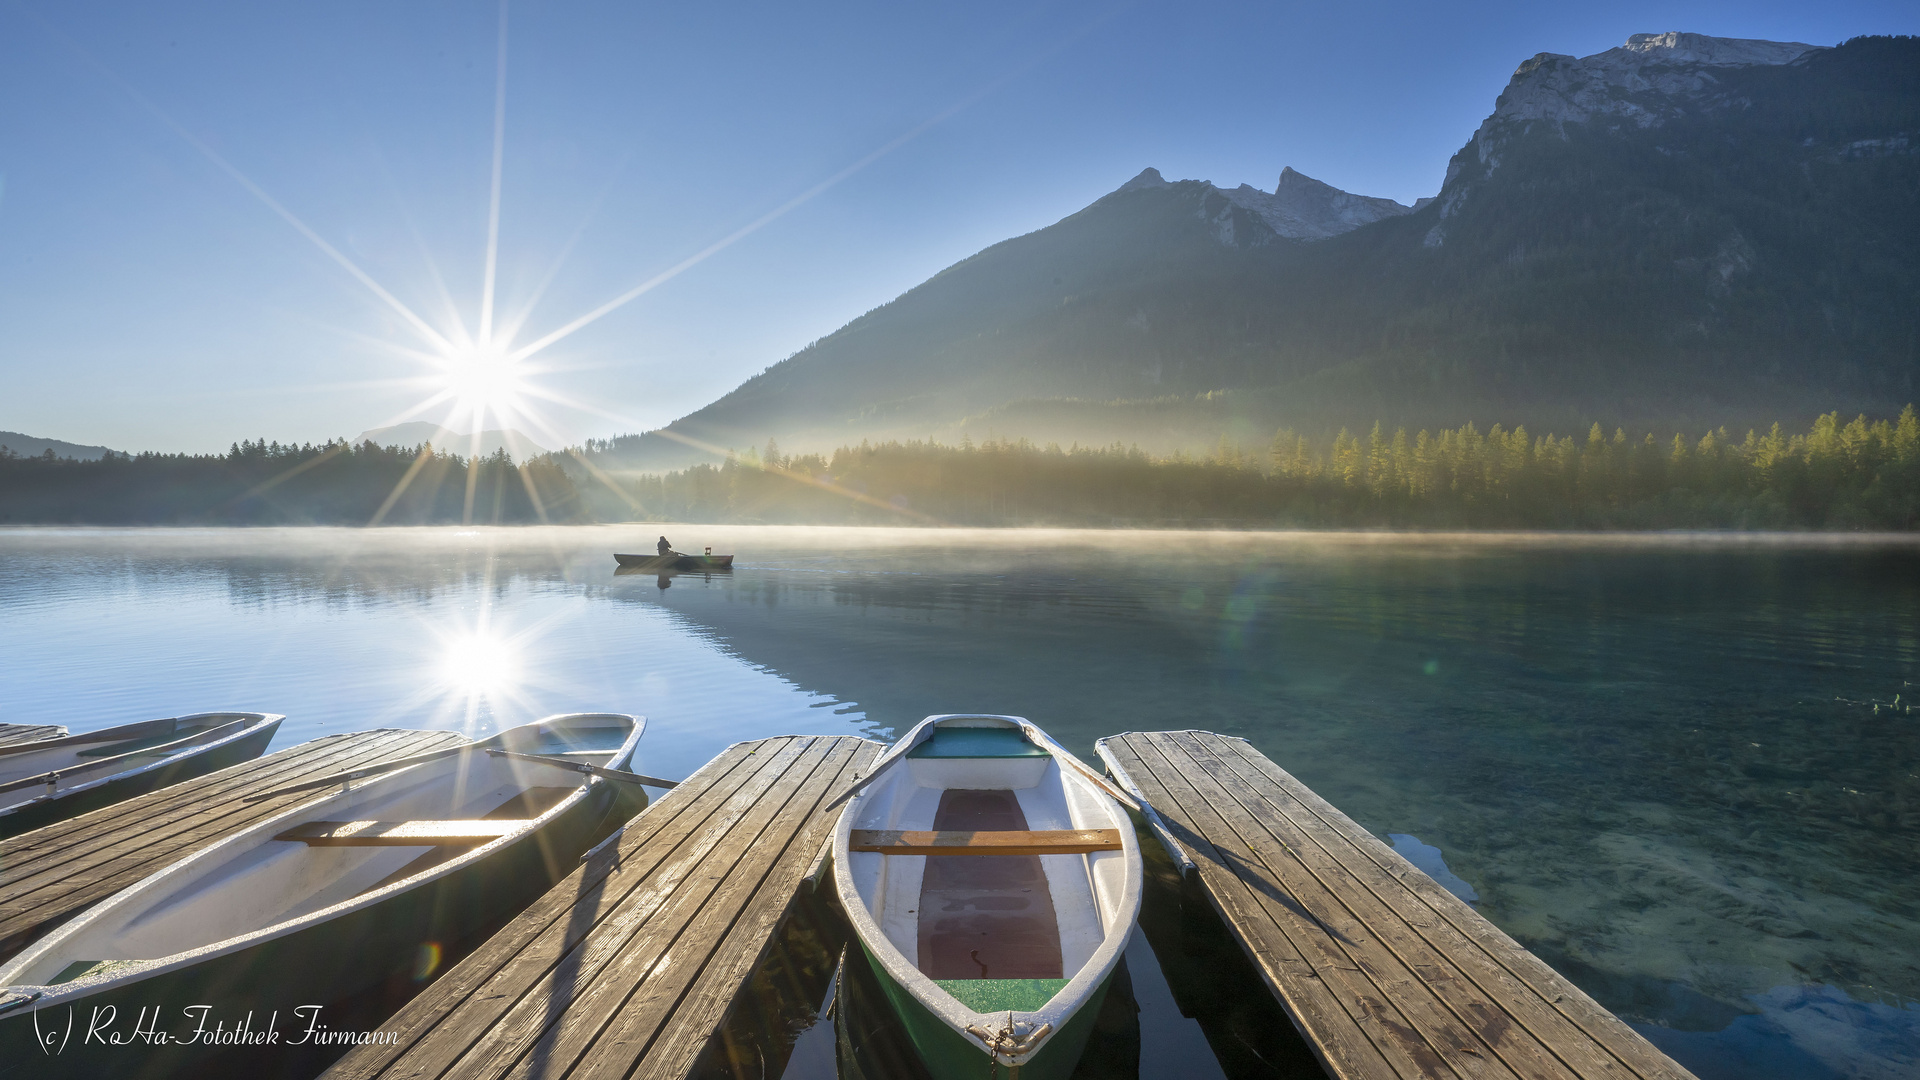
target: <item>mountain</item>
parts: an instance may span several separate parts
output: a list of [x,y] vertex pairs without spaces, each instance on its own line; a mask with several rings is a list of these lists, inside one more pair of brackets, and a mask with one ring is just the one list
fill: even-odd
[[1486,120],[1452,159],[1439,194],[1412,207],[1340,191],[1286,169],[1273,193],[1166,179],[1152,168],[1059,223],[986,249],[838,330],[662,431],[612,440],[597,451],[613,465],[647,469],[685,464],[706,448],[754,446],[773,436],[788,450],[827,447],[864,438],[1004,435],[1167,448],[1266,439],[1281,424],[1320,434],[1342,425],[1454,426],[1468,420],[1583,433],[1592,421],[1647,430],[1807,421],[1823,410],[1891,412],[1915,397],[1920,364],[1920,39],[1862,37],[1833,48],[1672,33],[1634,36],[1623,46],[1585,59],[1544,53],[1521,64]]
[[16,432],[0,431],[0,449],[24,457],[41,455],[51,449],[56,457],[83,460],[97,460],[111,452],[108,447],[76,444],[60,440],[35,437]]
[[467,457],[487,457],[503,449],[514,459],[521,462],[550,452],[516,429],[496,429],[479,432],[477,450],[473,433],[457,432],[432,422],[416,421],[362,432],[353,442],[358,443],[370,441],[382,446],[416,446],[429,442],[439,449]]

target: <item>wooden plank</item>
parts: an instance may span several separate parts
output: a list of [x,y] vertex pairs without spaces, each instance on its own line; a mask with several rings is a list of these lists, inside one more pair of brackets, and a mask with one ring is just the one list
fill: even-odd
[[55,925],[152,871],[315,796],[311,793],[249,803],[243,797],[291,777],[322,774],[347,765],[387,759],[466,740],[456,732],[386,729],[329,736],[0,841],[0,957],[10,955]]
[[36,742],[65,736],[69,733],[63,725],[38,725],[0,724],[0,747]]
[[849,850],[894,855],[944,856],[991,856],[1077,854],[1123,849],[1119,830],[926,831],[922,830],[862,830],[852,830]]
[[[1430,1042],[1452,1038],[1464,1049],[1494,1055],[1517,1075],[1530,1077],[1587,1076],[1622,1080],[1630,1074],[1589,1040],[1563,1040],[1564,1059],[1540,1037],[1541,1029],[1550,1023],[1549,1014],[1531,993],[1495,997],[1464,973],[1452,957],[1421,932],[1425,920],[1411,921],[1374,891],[1390,881],[1376,869],[1363,878],[1321,846],[1328,836],[1303,829],[1274,804],[1272,785],[1253,786],[1235,768],[1236,760],[1222,759],[1213,746],[1189,731],[1164,736],[1184,749],[1195,764],[1231,795],[1245,813],[1249,831],[1264,828],[1271,843],[1262,847],[1284,851],[1285,857],[1266,860],[1296,897],[1315,911],[1324,926],[1353,935],[1371,932],[1375,943],[1432,993],[1442,1025],[1427,1036]],[[1357,960],[1388,967],[1384,956],[1357,956]]]
[[[712,849],[700,855],[700,870],[684,877],[640,933],[623,934],[618,949],[607,949],[591,980],[576,988],[558,1018],[545,1017],[537,1033],[520,1024],[518,1033],[537,1035],[510,1068],[499,1072],[492,1057],[471,1056],[448,1078],[502,1077],[515,1080],[570,1072],[591,1049],[601,1061],[614,1056],[624,1057],[629,1065],[642,1054],[656,1031],[658,1015],[633,1002],[637,996],[647,1000],[664,990],[677,998],[684,978],[697,970],[695,960],[706,952],[700,939],[683,940],[695,927],[709,933],[725,929],[713,923],[713,912],[727,913],[722,902],[741,876],[742,862],[751,874],[784,848],[776,829],[789,801],[837,741],[811,737],[797,741],[803,750],[759,799],[729,827]],[[597,1045],[610,1028],[614,1046]]]
[[[1265,776],[1299,804],[1306,827],[1325,830],[1340,839],[1325,842],[1326,849],[1356,863],[1362,860],[1392,882],[1378,882],[1381,899],[1413,913],[1408,916],[1492,995],[1524,1007],[1523,1019],[1540,1025],[1543,1040],[1560,1052],[1581,1059],[1579,1075],[1616,1075],[1616,1065],[1631,1074],[1661,1080],[1687,1080],[1691,1076],[1634,1030],[1417,868],[1241,739],[1221,739],[1221,750],[1235,752],[1247,773]],[[1580,1050],[1568,1045],[1584,1037],[1590,1049]],[[1542,1007],[1558,1014],[1558,1018],[1539,1015]],[[1587,1060],[1595,1050],[1606,1058]]]
[[[761,765],[777,756],[751,744],[739,744],[727,750],[629,824],[613,842],[590,854],[572,880],[555,888],[438,981],[382,1028],[398,1036],[391,1045],[365,1047],[336,1064],[333,1075],[350,1078],[380,1075],[439,1076],[487,1030],[525,996],[543,991],[540,982],[565,961],[571,970],[558,973],[561,981],[572,978],[588,958],[574,954],[575,947],[651,876],[679,844],[699,830],[709,816],[737,802],[748,806],[757,796],[754,787],[763,781]],[[456,1011],[461,1014],[459,1023],[444,1024]]]
[[1141,738],[1137,766],[1154,765],[1153,776],[1163,784],[1166,801],[1152,800],[1162,813],[1206,837],[1207,847],[1191,853],[1209,898],[1225,898],[1215,905],[1244,946],[1259,943],[1248,954],[1332,1074],[1338,1077],[1453,1077],[1459,1075],[1418,1032],[1413,1018],[1401,1012],[1395,999],[1381,991],[1298,902],[1268,877],[1245,841],[1206,796],[1207,780],[1173,748]]
[[682,1078],[690,1075],[698,1057],[725,1024],[732,1009],[769,953],[811,868],[805,853],[829,842],[839,816],[836,799],[867,773],[884,748],[874,743],[855,744],[849,753],[815,776],[797,800],[806,820],[717,952],[708,958],[698,977],[677,1006],[670,1031],[660,1036],[632,1075],[638,1080],[660,1077]]
[[[1124,734],[1100,742],[1099,752],[1117,779],[1149,800],[1160,815],[1164,838],[1185,849],[1198,867],[1197,880],[1331,1073],[1339,1078],[1510,1075],[1522,1077],[1690,1080],[1690,1074],[1364,830],[1242,740],[1199,731]],[[1284,936],[1301,959],[1300,965],[1262,959],[1286,953],[1259,939]],[[1400,1020],[1375,1025],[1371,1001],[1391,1002]],[[1363,1033],[1380,1057],[1353,1056],[1355,1031]]]
[[774,937],[836,816],[828,806],[880,754],[879,745],[852,737],[785,737],[732,746],[632,821],[618,839],[589,856],[582,867],[381,1027],[399,1036],[395,1044],[357,1048],[327,1074],[330,1080],[382,1077],[485,1078],[516,1076],[683,1075],[721,1023]]
[[399,821],[310,821],[276,835],[275,841],[300,841],[311,847],[372,847],[477,846],[524,829],[532,824],[531,820],[497,819],[428,820],[419,819]]

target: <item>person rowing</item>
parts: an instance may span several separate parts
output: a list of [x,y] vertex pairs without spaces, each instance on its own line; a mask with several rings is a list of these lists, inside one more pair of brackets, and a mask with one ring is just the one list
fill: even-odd
[[677,554],[673,549],[668,539],[663,535],[660,536],[656,545],[659,557],[663,558]]

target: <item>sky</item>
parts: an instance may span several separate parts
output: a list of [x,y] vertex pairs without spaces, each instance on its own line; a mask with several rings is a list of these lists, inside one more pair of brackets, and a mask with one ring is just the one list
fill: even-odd
[[504,10],[493,0],[324,3],[0,3],[0,430],[136,451],[213,452],[245,438],[312,443],[406,420],[517,427],[548,448],[663,426],[984,246],[1053,224],[1152,165],[1167,177],[1271,188],[1284,165],[1350,191],[1409,202],[1437,191],[1448,160],[1483,119],[1518,63],[1540,51],[1586,55],[1620,45],[1630,33],[1678,30],[1829,45],[1862,33],[1920,33],[1920,6],[1908,2],[1543,4],[1034,2],[769,4],[517,3]]

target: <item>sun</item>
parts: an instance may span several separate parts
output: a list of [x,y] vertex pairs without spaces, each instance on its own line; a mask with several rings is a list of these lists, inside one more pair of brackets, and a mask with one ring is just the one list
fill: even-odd
[[505,347],[486,345],[465,345],[450,349],[440,360],[438,377],[443,391],[451,398],[457,411],[479,416],[511,414],[522,409],[528,388],[526,364]]
[[439,673],[441,683],[452,694],[463,695],[469,699],[500,696],[512,691],[520,681],[520,655],[511,642],[489,633],[483,628],[475,632],[446,638]]

